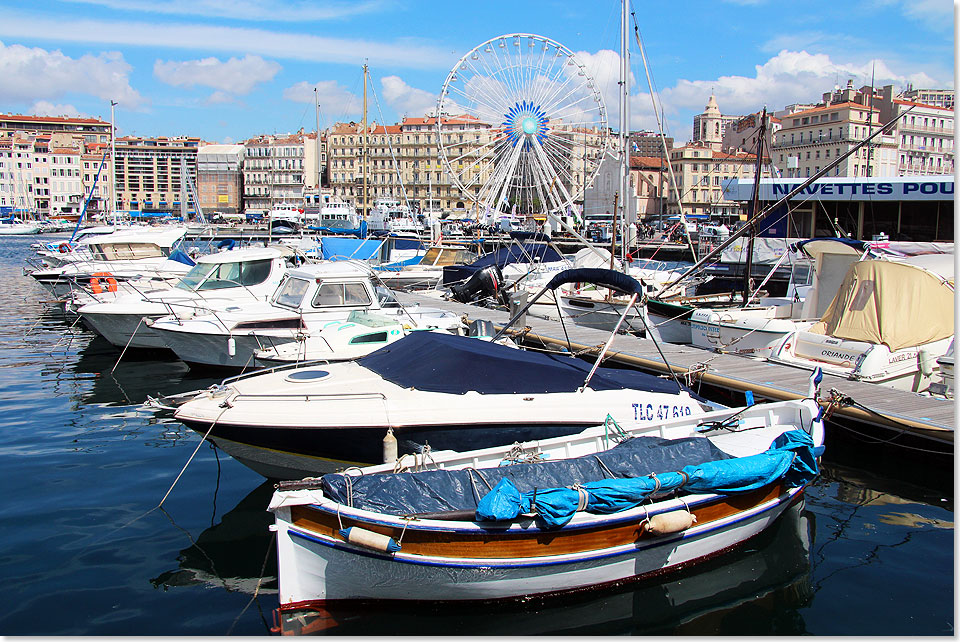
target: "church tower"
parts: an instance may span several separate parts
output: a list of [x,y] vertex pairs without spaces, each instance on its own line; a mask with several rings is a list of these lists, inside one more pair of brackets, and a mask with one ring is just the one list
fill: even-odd
[[703,113],[694,117],[694,133],[693,140],[702,144],[716,151],[720,151],[723,137],[723,119],[714,95],[711,93]]

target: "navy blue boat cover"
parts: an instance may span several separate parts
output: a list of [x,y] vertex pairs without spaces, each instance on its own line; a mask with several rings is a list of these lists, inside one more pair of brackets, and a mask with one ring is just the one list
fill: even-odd
[[[458,394],[474,391],[484,394],[517,394],[573,392],[582,386],[592,365],[576,357],[521,350],[474,338],[433,332],[414,332],[401,339],[359,359],[358,363],[398,386],[425,391]],[[679,386],[673,381],[638,371],[599,367],[588,385],[594,390],[633,389],[651,392],[676,394]],[[689,389],[682,388],[698,399]]]
[[495,264],[501,268],[510,263],[522,263],[529,262],[532,258],[544,262],[562,261],[564,257],[551,246],[543,243],[527,242],[520,245],[513,244],[485,255],[468,265],[449,265],[443,267],[442,284],[447,285],[464,281],[482,268]]
[[578,268],[563,271],[554,276],[545,288],[554,289],[563,284],[575,282],[587,282],[612,288],[628,294],[635,293],[641,296],[644,294],[643,287],[637,280],[624,273],[608,269],[596,268]]
[[689,464],[726,459],[730,456],[716,448],[708,439],[700,437],[674,440],[669,440],[654,436],[644,436],[630,439],[608,450],[582,457],[535,463],[519,463],[481,470],[431,470],[412,473],[380,474],[359,476],[334,473],[323,475],[321,482],[324,495],[348,506],[348,494],[352,491],[352,506],[395,515],[462,510],[476,510],[481,499],[504,479],[509,479],[516,488],[526,492],[536,488],[547,489],[609,478],[613,475],[620,479],[678,470]]
[[372,511],[398,515],[475,509],[477,522],[505,522],[527,513],[535,513],[541,527],[554,528],[565,525],[576,513],[581,496],[575,485],[587,493],[586,512],[609,515],[674,492],[734,494],[755,490],[780,479],[788,486],[803,486],[818,475],[815,449],[809,434],[795,429],[777,437],[765,453],[738,458],[728,456],[703,437],[669,440],[652,436],[633,438],[609,450],[579,458],[539,463],[507,465],[489,469],[435,470],[410,473],[346,476],[340,473],[324,475],[321,481],[323,493],[337,502]]

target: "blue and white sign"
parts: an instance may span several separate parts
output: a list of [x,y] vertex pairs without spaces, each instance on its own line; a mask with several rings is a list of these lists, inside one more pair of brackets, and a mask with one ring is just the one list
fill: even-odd
[[[954,197],[954,177],[950,175],[920,176],[855,178],[839,177],[819,179],[793,197],[791,201],[803,201],[811,199],[826,201],[952,201]],[[804,179],[762,179],[759,188],[759,200],[769,202],[779,200],[804,183]],[[724,199],[736,201],[748,201],[752,199],[753,180],[733,179],[723,184]]]

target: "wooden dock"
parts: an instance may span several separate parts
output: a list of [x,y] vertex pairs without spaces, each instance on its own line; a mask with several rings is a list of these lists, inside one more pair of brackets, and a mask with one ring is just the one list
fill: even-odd
[[[955,423],[954,402],[825,374],[820,387],[820,397],[826,397],[833,388],[859,405],[834,408],[834,416],[848,418],[857,422],[898,430],[952,446]],[[796,399],[806,397],[810,372],[804,369],[728,354],[717,353],[690,346],[665,343],[658,346],[681,381],[698,381],[736,392],[752,391],[754,395],[773,400]],[[530,328],[525,341],[567,349],[579,354],[598,354],[609,336],[609,332],[583,327],[566,320],[564,324],[528,315],[524,324]],[[616,335],[607,359],[657,373],[669,372],[654,341],[629,335]],[[471,320],[489,320],[500,328],[509,320],[508,312],[450,301],[412,292],[398,292],[397,296],[403,304],[419,304],[457,312]]]

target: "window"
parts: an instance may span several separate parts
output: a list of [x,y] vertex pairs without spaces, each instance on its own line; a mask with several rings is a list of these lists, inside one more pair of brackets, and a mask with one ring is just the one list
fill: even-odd
[[370,306],[370,300],[366,289],[363,283],[322,283],[312,303],[313,307],[354,306]]

